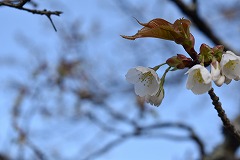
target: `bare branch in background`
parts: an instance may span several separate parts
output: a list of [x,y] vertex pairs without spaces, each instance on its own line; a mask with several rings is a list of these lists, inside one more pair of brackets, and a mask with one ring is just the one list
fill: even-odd
[[[184,141],[189,140],[195,142],[198,147],[199,151],[200,159],[203,159],[206,155],[203,142],[201,140],[194,131],[191,127],[185,124],[176,122],[177,123],[172,123],[165,122],[167,123],[160,123],[152,124],[147,126],[135,127],[132,132],[125,132],[127,133],[121,135],[117,138],[111,141],[103,146],[98,150],[88,156],[84,158],[84,160],[88,160],[104,154],[111,149],[124,142],[130,138],[166,138],[170,140],[179,141]],[[161,133],[161,131],[155,131],[155,135],[153,131],[156,130],[163,129],[165,128],[174,128],[183,130],[188,132],[189,134],[185,136],[180,136],[168,134],[164,133],[166,134]]]
[[18,142],[20,146],[21,145],[25,145],[31,149],[34,153],[37,158],[37,159],[41,160],[45,160],[46,155],[45,157],[44,153],[41,152],[39,148],[32,143],[29,139],[28,134],[19,124],[19,118],[21,114],[21,110],[22,104],[27,95],[28,90],[27,87],[23,86],[19,87],[19,93],[16,98],[12,109],[12,125],[14,129],[15,129],[18,134],[17,144]]
[[100,149],[97,151],[82,159],[85,160],[90,160],[107,152],[115,147],[120,144],[127,140],[128,138],[132,137],[132,136],[131,132],[130,134],[125,134],[118,138],[108,143]]
[[[187,131],[189,134],[190,135],[180,138],[181,139],[191,140],[197,144],[199,150],[199,154],[202,160],[205,155],[206,155],[204,145],[202,141],[191,127],[186,124],[177,122],[174,123],[170,122],[167,122],[163,123],[158,123],[147,126],[141,127],[140,129],[143,133],[146,132],[151,132],[152,130],[166,128],[175,128]],[[171,135],[170,137],[172,137]]]

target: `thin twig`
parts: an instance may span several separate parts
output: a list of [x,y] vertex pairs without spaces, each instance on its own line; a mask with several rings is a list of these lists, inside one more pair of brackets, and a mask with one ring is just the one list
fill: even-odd
[[[17,9],[22,10],[29,12],[33,14],[46,15],[46,16],[51,15],[61,16],[59,15],[63,13],[64,12],[58,11],[50,11],[45,9],[43,10],[38,10],[26,8],[25,9],[22,5],[21,7],[22,3],[21,5],[17,4],[8,3],[4,2],[0,2],[0,6],[5,6]],[[26,4],[25,2],[24,4]]]
[[47,159],[43,152],[35,145],[31,142],[30,142],[28,139],[26,143],[29,147],[34,153],[39,160],[46,160]]
[[30,0],[21,0],[18,4],[19,7],[23,7],[26,3],[30,2]]
[[31,1],[29,0],[23,0],[18,3],[17,4],[6,1],[4,1],[0,2],[0,6],[5,6],[21,10],[29,12],[33,14],[43,15],[47,16],[51,23],[55,31],[57,31],[57,30],[52,20],[51,16],[54,15],[59,16],[64,12],[58,11],[50,11],[45,9],[41,10],[39,10],[26,8],[23,6],[29,2]]
[[103,122],[102,121],[99,117],[91,113],[86,113],[86,115],[89,119],[90,120],[96,125],[102,129],[102,131],[103,131],[116,134],[118,135],[122,135],[124,133],[123,131],[113,127],[115,127],[113,124],[113,126]]
[[208,91],[208,93],[210,96],[212,100],[212,104],[213,104],[218,113],[218,115],[221,119],[223,124],[227,131],[229,131],[229,133],[235,137],[238,141],[239,143],[240,141],[240,132],[233,126],[235,125],[232,125],[229,119],[225,113],[225,112],[221,105],[221,102],[219,102],[219,98],[214,92],[213,87],[212,89]]
[[89,155],[82,160],[87,160],[92,159],[96,157],[105,153],[114,147],[120,144],[121,143],[122,143],[129,138],[133,136],[133,134],[131,133],[129,134],[122,135],[121,137],[120,137],[110,142],[97,151],[93,153],[90,155]]
[[55,31],[57,32],[57,30],[51,18],[51,15],[47,15],[47,16],[51,23]]

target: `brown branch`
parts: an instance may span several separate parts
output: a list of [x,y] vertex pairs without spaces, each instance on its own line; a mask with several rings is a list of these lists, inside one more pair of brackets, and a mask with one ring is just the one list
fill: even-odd
[[220,117],[225,128],[231,135],[235,137],[238,142],[240,142],[240,132],[237,130],[236,129],[231,123],[229,119],[225,113],[225,112],[221,105],[221,102],[219,102],[219,98],[214,92],[213,87],[212,89],[208,91],[208,93],[210,96],[212,100],[212,104],[213,104],[218,113],[219,118]]
[[33,14],[43,15],[47,16],[51,23],[55,31],[57,31],[57,30],[51,18],[52,15],[61,16],[59,15],[63,13],[64,12],[58,11],[50,11],[45,9],[41,10],[39,10],[26,8],[23,6],[29,2],[31,1],[29,0],[21,0],[18,4],[12,3],[8,1],[4,1],[0,2],[0,6],[5,6],[21,10],[29,12]]
[[230,47],[218,37],[216,36],[212,30],[199,15],[196,11],[196,9],[195,8],[191,8],[184,4],[185,3],[181,0],[169,0],[176,4],[181,11],[186,15],[189,17],[199,30],[215,44],[218,45],[224,45],[225,49],[226,50],[230,50],[234,52],[234,50]]
[[31,1],[32,0],[20,0],[20,3],[19,1],[18,6],[22,7],[27,3]]
[[5,6],[17,9],[26,11],[32,13],[32,14],[45,15],[47,16],[52,15],[60,16],[60,14],[64,13],[60,11],[50,11],[45,9],[43,10],[38,10],[26,8],[22,7],[28,2],[26,1],[24,1],[24,3],[21,2],[17,4],[15,4],[3,1],[4,2],[0,2],[0,6]]

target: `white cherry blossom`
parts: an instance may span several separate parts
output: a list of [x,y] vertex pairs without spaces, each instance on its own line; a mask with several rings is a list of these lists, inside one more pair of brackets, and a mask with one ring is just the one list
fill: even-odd
[[135,93],[141,97],[148,96],[152,96],[156,95],[159,90],[160,79],[159,78],[155,70],[146,67],[138,66],[138,67],[130,69],[127,73],[126,76],[126,80],[130,83],[134,84]]
[[221,69],[218,61],[215,61],[211,63],[211,72],[212,80],[214,81],[218,80],[221,76]]
[[195,65],[186,72],[186,74],[188,74],[187,84],[186,85],[187,89],[192,90],[193,93],[196,94],[202,94],[208,91],[212,88],[211,80],[212,80],[210,72],[203,66],[199,64],[198,64],[196,65]]
[[163,88],[161,89],[160,90],[161,86],[159,89],[159,90],[156,95],[151,96],[149,95],[145,96],[145,100],[146,102],[152,104],[150,105],[159,106],[161,104],[164,97],[164,89]]
[[224,83],[228,84],[233,80],[231,79],[230,79],[224,76],[225,78],[225,79]]
[[212,79],[214,82],[218,87],[222,86],[225,81],[226,77],[221,74],[221,69],[220,65],[218,61],[213,61],[211,64],[211,73]]
[[231,80],[233,79],[235,80],[239,80],[240,78],[240,57],[236,55],[232,52],[231,51],[227,51],[226,53],[222,55],[222,58],[220,63],[222,74],[227,78]]
[[[214,80],[214,83],[219,87],[223,85],[224,82],[225,84],[226,77],[222,75],[218,78],[219,79]],[[229,81],[229,83],[230,83],[230,82]]]

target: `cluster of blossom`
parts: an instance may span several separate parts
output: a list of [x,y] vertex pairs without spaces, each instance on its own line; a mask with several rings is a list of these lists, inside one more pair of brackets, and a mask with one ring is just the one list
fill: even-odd
[[[206,69],[203,64],[197,64],[190,68],[186,73],[188,76],[186,87],[190,90],[195,94],[202,94],[208,92],[212,87],[212,80],[218,86],[222,86],[224,83],[229,84],[233,79],[237,81],[240,80],[240,57],[236,55],[230,51],[226,51],[228,52],[223,53],[220,62],[213,58],[211,64],[211,73]],[[127,81],[134,84],[135,93],[139,96],[144,98],[146,102],[156,106],[160,105],[164,96],[164,89],[163,87],[165,79],[166,73],[170,70],[171,66],[166,70],[161,79],[158,76],[156,72],[162,64],[153,68],[149,68],[140,66],[131,69],[127,72],[126,77]]]

